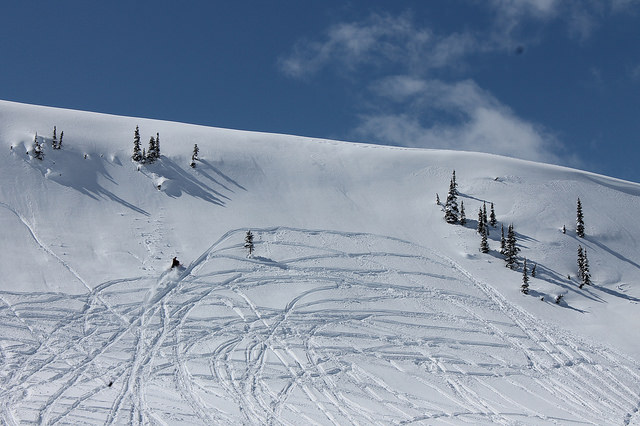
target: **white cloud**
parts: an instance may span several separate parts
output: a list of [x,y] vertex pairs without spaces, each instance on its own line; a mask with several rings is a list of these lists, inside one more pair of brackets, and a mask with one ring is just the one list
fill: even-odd
[[310,76],[325,68],[332,68],[344,71],[352,71],[361,66],[371,66],[397,64],[418,73],[434,69],[458,66],[463,58],[492,48],[482,43],[469,33],[456,33],[444,35],[436,35],[430,28],[416,28],[410,16],[406,14],[398,17],[384,15],[373,15],[361,22],[341,23],[330,27],[320,41],[302,40],[295,44],[291,53],[279,59],[279,66],[282,72],[291,77],[302,78]]
[[[508,108],[488,93],[469,80],[453,83],[447,83],[436,80],[421,80],[406,76],[397,76],[377,83],[374,88],[377,95],[383,97],[389,96],[392,101],[412,102],[413,108],[399,113],[376,112],[362,115],[360,124],[356,130],[356,136],[366,139],[393,145],[486,152],[530,160],[557,163],[561,162],[560,157],[555,153],[562,150],[560,142],[551,134],[540,127],[518,117]],[[425,124],[421,118],[434,112],[444,113],[455,119]]]

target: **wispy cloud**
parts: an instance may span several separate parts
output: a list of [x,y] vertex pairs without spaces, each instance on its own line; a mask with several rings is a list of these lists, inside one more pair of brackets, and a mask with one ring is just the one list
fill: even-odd
[[487,50],[489,46],[485,46],[470,33],[455,33],[443,35],[436,34],[430,28],[416,28],[410,14],[395,16],[373,14],[366,19],[358,22],[341,23],[331,26],[319,40],[302,40],[297,42],[289,54],[280,58],[278,62],[281,71],[292,78],[307,78],[324,69],[329,68],[343,72],[353,71],[360,67],[399,65],[415,73],[419,73],[434,69],[458,66],[461,60],[474,53]]
[[[379,97],[388,99],[392,102],[401,102],[412,106],[396,113],[384,112],[374,112],[361,115],[361,122],[355,131],[356,135],[365,139],[392,145],[487,152],[519,158],[556,163],[563,162],[557,153],[562,151],[562,145],[554,135],[543,128],[520,118],[489,93],[470,80],[448,83],[438,80],[423,80],[405,76],[395,76],[375,84],[373,90]],[[453,116],[453,120],[424,120],[424,116],[443,115]]]
[[504,35],[510,35],[517,32],[518,28],[534,21],[543,23],[558,20],[565,22],[568,34],[571,38],[581,41],[589,39],[605,16],[634,11],[639,4],[640,0],[490,0],[487,4],[495,12],[496,30]]

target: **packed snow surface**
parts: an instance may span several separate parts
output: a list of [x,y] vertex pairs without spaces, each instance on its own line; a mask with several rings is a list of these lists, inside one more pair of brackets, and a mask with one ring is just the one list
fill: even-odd
[[[3,424],[462,424],[631,424],[640,423],[639,225],[640,185],[576,170],[478,153],[406,149],[227,130],[0,102],[0,219],[3,254],[0,258],[0,415]],[[521,259],[537,267],[528,295],[521,294],[522,270],[507,270],[500,254],[500,225],[516,227]],[[446,224],[435,194],[444,202],[454,168],[468,222],[465,226]],[[160,135],[161,159],[150,165],[131,162],[134,127],[139,126],[144,148],[150,136]],[[481,254],[476,215],[483,203],[494,203],[499,225],[490,229],[490,254]],[[578,289],[576,256],[578,244],[587,249],[594,285]],[[576,200],[581,197],[586,223],[586,238],[575,236]],[[63,149],[51,150],[52,126],[64,132]],[[35,132],[45,145],[44,160],[32,158]],[[255,252],[249,256],[243,241],[248,229],[254,233]],[[195,169],[188,166],[195,143],[201,149]],[[174,255],[182,266],[170,269]]]

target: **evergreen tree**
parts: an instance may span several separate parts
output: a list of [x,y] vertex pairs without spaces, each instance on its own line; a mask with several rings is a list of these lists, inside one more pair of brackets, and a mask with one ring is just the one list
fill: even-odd
[[146,150],[147,149],[143,148],[141,156],[141,158],[140,162],[144,164],[145,163],[147,162],[147,157]]
[[581,283],[579,287],[580,288],[582,288],[584,284],[583,282],[584,260],[584,253],[583,249],[581,245],[579,245],[578,250],[577,258],[578,272],[578,279],[579,279]]
[[583,288],[584,285],[591,285],[591,275],[589,270],[588,257],[587,259],[586,249],[583,249],[581,245],[579,245],[578,250],[578,257],[577,261],[578,265],[578,277],[581,283],[580,282],[579,288]]
[[252,254],[254,247],[253,239],[253,235],[250,230],[246,232],[244,248],[248,249],[250,255]]
[[582,281],[584,285],[590,285],[592,284],[591,280],[591,276],[589,268],[589,264],[587,254],[586,248],[585,247],[583,254],[583,264]]
[[196,163],[195,161],[199,159],[198,157],[199,149],[196,143],[194,146],[194,147],[191,160],[190,167],[194,168],[196,167]]
[[155,161],[156,157],[156,142],[154,137],[152,136],[149,141],[149,147],[146,153],[146,160],[148,163],[152,163]]
[[483,227],[480,250],[483,253],[488,253],[490,249],[489,248],[487,236],[487,231],[486,226],[484,229]]
[[457,200],[457,191],[455,187],[455,182],[453,177],[450,182],[450,186],[446,202],[445,203],[445,219],[447,223],[454,224],[458,222],[459,218],[459,214]]
[[478,217],[477,232],[481,234],[482,235],[484,231],[484,223],[482,209],[481,207],[479,208]]
[[52,149],[58,149],[57,144],[56,126],[55,125],[53,129],[52,144]]
[[519,252],[519,248],[517,246],[517,242],[513,226],[511,223],[508,228],[507,236],[505,246],[505,251],[504,255],[507,267],[514,270],[517,266],[517,253]]
[[155,159],[159,159],[160,157],[160,146],[159,133],[156,134],[155,145]]
[[562,233],[565,234],[566,234],[566,227],[564,224],[562,228]]
[[136,162],[140,162],[144,159],[144,155],[141,150],[140,142],[140,138],[139,129],[137,125],[136,128],[134,132],[134,143],[132,159]]
[[43,160],[44,158],[44,152],[43,147],[39,142],[37,133],[35,134],[33,146],[34,156],[36,159]]
[[482,213],[483,227],[486,231],[487,235],[489,235],[488,223],[487,214],[486,202],[483,202],[483,209]]
[[490,223],[492,227],[495,227],[497,223],[497,221],[494,208],[494,204],[492,201],[490,209],[490,219],[489,223]]
[[441,203],[438,193],[436,193],[436,203],[437,205],[441,205]]
[[584,219],[583,215],[581,202],[579,198],[577,200],[577,208],[576,229],[576,233],[579,237],[583,238],[585,237],[584,228]]
[[525,257],[523,264],[523,272],[521,289],[522,293],[527,294],[528,294],[529,280],[527,266],[527,261]]
[[506,247],[506,242],[504,232],[504,227],[505,226],[501,225],[501,247],[500,251],[503,255],[505,253]]
[[534,265],[531,272],[531,277],[535,278],[536,276],[536,272],[537,264],[534,264]]
[[64,131],[62,131],[61,130],[60,137],[58,144],[58,148],[56,149],[60,149],[62,148],[62,144],[63,140]]
[[465,202],[461,201],[460,208],[460,223],[462,226],[466,225],[467,222],[464,207],[464,203]]

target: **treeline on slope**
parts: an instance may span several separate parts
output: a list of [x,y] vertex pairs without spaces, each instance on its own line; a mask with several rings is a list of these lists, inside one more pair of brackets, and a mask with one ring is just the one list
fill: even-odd
[[[156,137],[150,136],[148,149],[142,148],[141,149],[139,126],[136,126],[134,133],[132,161],[139,163],[152,163],[160,158],[160,143],[159,132],[156,133]],[[194,147],[191,158],[190,167],[195,168],[196,166],[196,161],[200,159],[198,157],[199,149],[196,143]]]
[[[452,174],[445,204],[442,205],[438,194],[436,194],[436,204],[442,206],[445,221],[450,224],[466,226],[467,222],[463,199],[458,208],[458,193],[455,169]],[[518,254],[521,250],[517,244],[517,239],[513,224],[508,224],[507,235],[505,239],[504,225],[501,225],[500,253],[505,261],[505,266],[513,270],[517,270],[519,265]],[[479,251],[486,254],[490,252],[488,237],[490,233],[490,228],[496,228],[497,222],[493,201],[490,205],[490,214],[487,216],[487,202],[483,201],[478,210],[478,221],[476,229],[481,238]],[[592,285],[586,250],[579,244],[577,261],[578,269],[579,288],[582,289],[584,285]],[[584,216],[580,199],[578,197],[576,212],[576,235],[581,238],[585,238]],[[526,295],[529,291],[529,271],[526,257],[522,265],[522,278],[521,291]],[[535,278],[537,265],[534,264],[530,274]],[[562,300],[562,294],[555,297],[556,304]],[[566,228],[564,224],[561,231],[566,235]]]
[[[45,154],[44,149],[46,145],[46,140],[38,136],[37,132],[36,132],[32,146],[33,157],[39,160],[44,160],[44,156]],[[62,149],[64,131],[60,132],[60,137],[58,140],[57,133],[57,129],[54,125],[53,132],[51,142],[51,146],[53,150],[58,150]],[[10,148],[13,149],[13,146]]]

